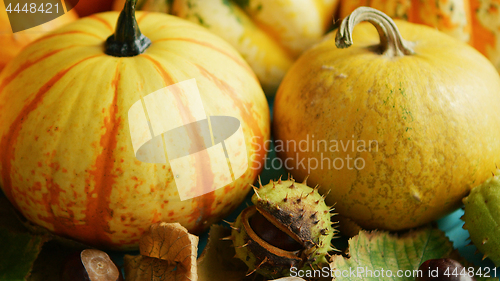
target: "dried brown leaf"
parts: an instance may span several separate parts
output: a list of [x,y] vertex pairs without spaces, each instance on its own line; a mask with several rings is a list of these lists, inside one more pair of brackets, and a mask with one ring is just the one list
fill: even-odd
[[197,253],[198,237],[191,234],[183,227],[178,223],[166,223],[162,222],[151,225],[149,229],[141,238],[139,243],[139,247],[141,255],[136,257],[128,256],[125,260],[125,270],[127,280],[134,280],[139,281],[148,280],[197,280],[197,267],[196,263]]
[[188,281],[186,280],[196,281],[197,279],[192,276],[183,268],[170,263],[168,261],[156,258],[147,257],[142,255],[133,256],[125,254],[124,259],[125,277],[127,281]]

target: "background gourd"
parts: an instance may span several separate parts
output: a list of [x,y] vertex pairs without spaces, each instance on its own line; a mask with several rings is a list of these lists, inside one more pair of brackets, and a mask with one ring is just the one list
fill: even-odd
[[498,71],[500,71],[500,0],[443,0],[437,1],[393,0],[341,0],[340,7],[340,18],[342,19],[348,15],[356,8],[362,6],[367,6],[375,8],[394,18],[407,20],[414,23],[424,24],[436,28],[441,31],[464,42],[468,43],[477,49],[491,61]]

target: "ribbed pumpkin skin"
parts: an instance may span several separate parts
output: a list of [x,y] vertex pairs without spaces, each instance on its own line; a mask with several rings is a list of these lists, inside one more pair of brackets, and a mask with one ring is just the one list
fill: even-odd
[[[123,249],[135,248],[141,233],[156,221],[179,222],[193,232],[198,233],[226,215],[241,203],[258,173],[265,155],[263,142],[269,138],[269,111],[267,102],[255,76],[243,59],[227,43],[196,25],[169,15],[152,13],[136,13],[142,33],[151,39],[152,45],[142,54],[135,57],[114,57],[104,54],[104,40],[113,33],[118,13],[110,12],[87,17],[62,28],[30,45],[7,67],[0,77],[0,183],[9,200],[31,221],[57,233],[100,247]],[[135,158],[130,137],[127,113],[130,107],[143,96],[169,85],[192,78],[196,79],[207,115],[222,115],[233,116],[241,120],[250,163],[247,172],[232,184],[200,197],[181,202],[168,164],[149,164],[140,162]]]
[[[291,169],[293,176],[301,181],[307,174],[307,159],[314,158],[325,166],[310,171],[308,182],[313,186],[319,183],[321,192],[332,191],[327,198],[329,204],[335,203],[336,212],[353,220],[368,229],[400,230],[422,225],[438,218],[458,208],[471,188],[487,179],[500,161],[500,115],[497,108],[500,103],[500,77],[486,58],[469,46],[430,28],[397,21],[403,38],[416,43],[415,55],[391,58],[374,53],[367,46],[379,45],[379,39],[374,27],[364,22],[354,28],[353,45],[346,49],[336,49],[334,34],[302,55],[283,79],[275,100],[273,131],[278,141],[298,144],[309,136],[309,145],[314,144],[315,148],[293,150],[292,146],[286,151],[278,154],[284,159],[292,158],[288,166],[303,159],[306,167]],[[342,169],[328,168],[325,158],[333,160],[340,157],[345,163]],[[361,158],[366,162],[363,169],[352,168],[355,158]],[[357,147],[363,143],[357,141],[365,141],[366,151]],[[339,151],[335,152],[332,141],[337,141]],[[351,170],[347,166],[347,155],[351,158]],[[318,140],[327,140],[327,151],[323,144]],[[335,166],[341,168],[338,159]]]

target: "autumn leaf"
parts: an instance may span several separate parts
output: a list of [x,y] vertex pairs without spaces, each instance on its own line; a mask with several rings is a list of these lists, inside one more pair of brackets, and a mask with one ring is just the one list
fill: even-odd
[[334,256],[330,265],[331,270],[336,280],[345,280],[349,281],[358,280],[381,280],[414,281],[416,276],[416,271],[423,262],[429,259],[435,259],[449,257],[453,252],[453,245],[441,230],[429,226],[414,230],[399,236],[380,231],[367,232],[362,230],[357,236],[349,239],[349,258],[338,255]]
[[198,280],[196,263],[197,253],[198,237],[191,234],[183,227],[178,223],[166,223],[162,222],[151,225],[149,229],[141,238],[139,243],[139,247],[141,255],[135,256],[131,256],[127,255],[124,260],[125,264],[125,275],[127,281],[174,280]]
[[125,255],[124,258],[125,275],[127,281],[159,281],[182,280],[197,280],[195,279],[188,279],[186,276],[185,271],[180,270],[176,270],[176,266],[165,260],[139,255],[135,256],[129,255]]
[[182,264],[186,270],[194,267],[193,266],[196,262],[196,257],[198,241],[198,237],[191,234],[183,227],[178,223],[166,223],[162,222],[151,225],[149,230],[140,238],[139,246],[141,255],[170,261]]

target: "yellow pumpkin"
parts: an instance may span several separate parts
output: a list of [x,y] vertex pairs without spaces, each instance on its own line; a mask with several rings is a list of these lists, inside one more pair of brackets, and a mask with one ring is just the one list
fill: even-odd
[[[343,47],[353,44],[347,49],[336,48],[335,33],[329,34],[324,41],[305,52],[295,63],[285,77],[277,93],[274,109],[273,132],[276,138],[276,149],[284,164],[298,181],[309,175],[308,181],[313,185],[319,184],[322,192],[331,191],[326,201],[335,206],[337,212],[368,229],[400,230],[419,226],[437,219],[459,207],[471,188],[487,179],[500,161],[500,115],[497,108],[500,103],[500,77],[489,61],[470,46],[429,27],[396,20],[397,27],[391,19],[379,11],[364,7],[356,10],[344,20],[337,34],[337,45]],[[358,21],[368,20],[373,24],[361,23],[354,28]]]
[[2,42],[0,49],[0,72],[4,67],[10,61],[28,44],[52,30],[71,22],[77,19],[78,17],[74,11],[72,10],[57,18],[44,24],[33,27],[29,29],[14,33],[12,31],[7,12],[3,0],[0,4],[0,42]]
[[396,19],[404,19],[414,23],[418,23],[427,25],[436,28],[441,31],[473,46],[489,59],[500,72],[500,0],[451,0],[429,1],[422,0],[418,1],[406,0],[341,0],[340,9],[340,19],[348,15],[356,8],[362,6],[367,6],[375,8],[383,12]]
[[[267,96],[273,96],[286,72],[298,55],[313,44],[319,41],[329,28],[339,0],[288,0],[284,1],[268,0],[173,0],[171,9],[166,1],[156,0],[139,0],[138,4],[142,10],[168,12],[203,26],[227,41],[240,52],[255,72]],[[121,9],[125,0],[115,0],[114,9]]]
[[[67,236],[98,247],[125,249],[135,248],[142,233],[154,222],[178,222],[194,233],[199,233],[229,213],[242,202],[259,172],[265,157],[265,143],[269,138],[269,110],[265,96],[252,70],[235,50],[221,39],[202,28],[185,20],[159,13],[137,13],[137,21],[143,35],[131,23],[135,22],[133,0],[127,2],[116,32],[113,36],[119,12],[111,12],[91,15],[57,30],[27,47],[4,70],[0,76],[0,184],[7,197],[27,219],[60,235]],[[135,157],[127,114],[132,105],[147,95],[165,87],[192,78],[196,79],[205,111],[209,116],[222,115],[240,119],[245,142],[237,145],[247,148],[248,168],[241,177],[217,190],[192,199],[180,201],[170,164],[154,164],[141,162]],[[208,168],[203,174],[196,175],[192,180],[205,180],[201,176],[214,177],[216,173]],[[149,48],[144,37],[152,40]]]

